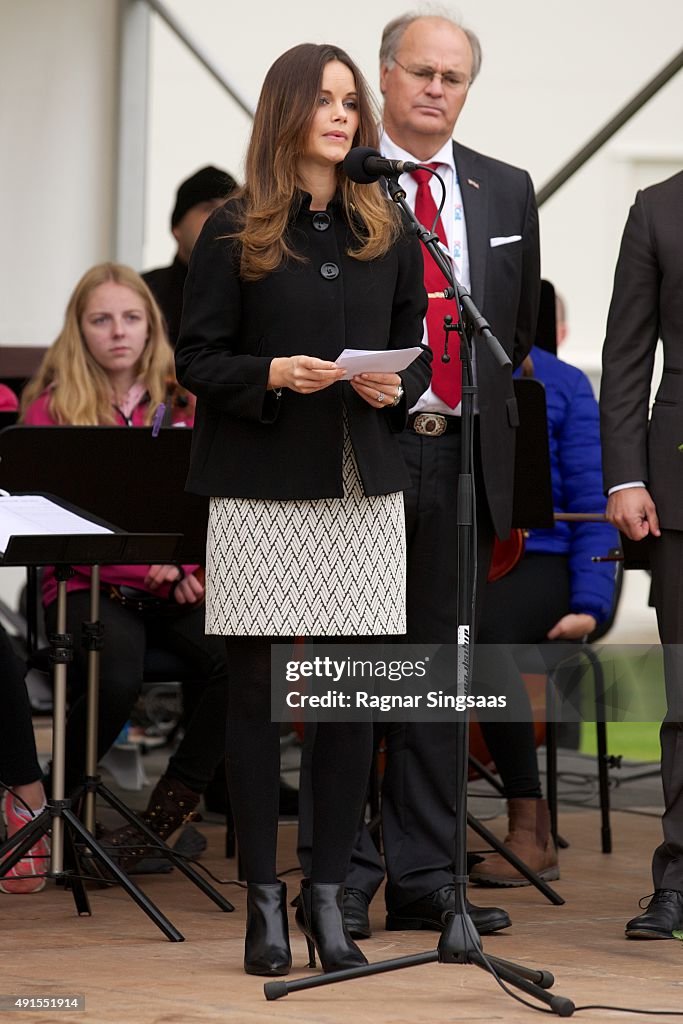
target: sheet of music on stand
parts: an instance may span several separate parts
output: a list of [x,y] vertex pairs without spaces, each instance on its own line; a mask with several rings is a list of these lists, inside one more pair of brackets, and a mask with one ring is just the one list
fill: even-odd
[[0,554],[4,553],[11,536],[97,534],[111,534],[113,531],[71,511],[42,495],[3,495],[0,491]]

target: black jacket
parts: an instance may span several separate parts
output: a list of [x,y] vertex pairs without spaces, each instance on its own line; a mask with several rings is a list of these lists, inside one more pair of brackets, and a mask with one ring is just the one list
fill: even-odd
[[347,409],[350,434],[366,495],[403,491],[410,483],[395,434],[405,427],[407,411],[429,384],[431,355],[427,349],[402,375],[406,396],[397,408],[376,410],[361,399],[345,381],[308,396],[284,389],[280,398],[266,388],[271,358],[304,354],[334,361],[345,347],[383,350],[415,346],[421,342],[426,304],[420,248],[416,238],[403,236],[385,257],[366,263],[346,254],[355,242],[338,200],[333,200],[326,213],[310,211],[310,197],[301,193],[294,204],[289,229],[292,246],[306,261],[291,261],[255,283],[239,278],[239,245],[224,237],[234,229],[234,206],[229,202],[208,220],[194,248],[186,284],[181,332],[176,349],[177,379],[198,398],[187,489],[204,495],[280,499],[342,497],[343,406]]
[[[606,490],[623,483],[644,481],[654,500],[662,529],[683,530],[683,391],[683,171],[638,193],[628,217],[620,248],[604,346],[600,402],[604,484]],[[658,338],[663,340],[664,368],[650,416],[650,392]]]
[[183,296],[183,289],[187,274],[187,265],[177,255],[170,266],[147,271],[141,275],[153,294],[163,314],[170,343],[175,346],[179,332],[182,312]]
[[[464,208],[470,264],[471,295],[516,368],[530,349],[535,337],[540,295],[540,254],[537,210],[533,184],[527,172],[454,143],[454,153]],[[485,342],[478,335],[475,340],[480,417],[481,455],[486,494],[496,533],[503,538],[509,532],[512,508],[515,437],[518,415],[510,368],[502,370]]]

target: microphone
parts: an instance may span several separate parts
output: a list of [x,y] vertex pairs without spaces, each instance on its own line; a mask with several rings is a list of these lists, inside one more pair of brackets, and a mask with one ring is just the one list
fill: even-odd
[[391,176],[414,170],[421,165],[411,161],[392,160],[382,157],[378,151],[369,147],[355,147],[349,151],[343,162],[343,169],[346,175],[354,182],[364,184],[373,183],[383,176]]

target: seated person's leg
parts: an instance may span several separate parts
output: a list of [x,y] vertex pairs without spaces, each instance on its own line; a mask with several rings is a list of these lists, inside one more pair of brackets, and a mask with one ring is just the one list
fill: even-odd
[[[223,638],[204,634],[204,605],[184,610],[179,608],[176,614],[146,614],[146,642],[149,647],[160,647],[175,654],[193,675],[190,684],[196,692],[197,698],[182,740],[152,792],[142,818],[162,840],[167,841],[178,827],[192,815],[203,793],[213,778],[218,765],[224,762],[228,687],[227,663]],[[128,870],[147,853],[145,836],[132,826],[126,825],[106,833],[102,840],[109,846],[127,848],[121,863]]]
[[[104,644],[100,659],[98,734],[98,756],[102,757],[109,749],[126,723],[139,693],[143,675],[145,640],[144,625],[138,612],[123,606],[103,593],[100,606],[100,619],[104,628]],[[90,619],[90,596],[88,591],[76,591],[67,595],[67,628],[74,636],[74,659],[68,670],[68,690],[69,708],[66,731],[66,752],[65,792],[68,796],[83,778],[85,765],[87,708],[87,653],[80,645],[81,623]],[[46,608],[46,624],[49,631],[54,631],[56,623],[56,602]]]
[[[45,805],[45,795],[42,783],[42,773],[38,763],[29,702],[24,679],[25,667],[14,652],[4,630],[0,626],[0,677],[2,681],[3,713],[0,717],[0,782],[10,790],[3,796],[3,812],[8,838],[20,831]],[[43,873],[48,868],[49,843],[43,836],[27,853],[0,881],[0,891],[15,894],[26,894],[40,891],[45,885]]]
[[[513,663],[514,645],[537,644],[551,646],[545,635],[566,610],[569,600],[566,558],[526,555],[507,576],[487,586],[479,637],[482,647],[479,668],[483,678],[480,686],[488,692],[505,692],[515,710],[512,721],[496,721],[491,713],[481,715],[480,724],[484,740],[503,784],[508,804],[509,827],[504,843],[547,882],[559,878],[558,857],[551,835],[547,802],[542,798],[531,706],[523,680]],[[502,886],[521,886],[531,884],[498,853],[473,866],[470,877],[473,882]],[[539,653],[539,666],[544,664]]]

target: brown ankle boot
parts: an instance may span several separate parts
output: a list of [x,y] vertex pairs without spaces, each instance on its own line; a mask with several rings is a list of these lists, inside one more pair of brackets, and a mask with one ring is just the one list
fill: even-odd
[[[559,879],[558,855],[550,832],[550,822],[547,801],[543,799],[512,798],[508,802],[509,830],[503,844],[522,860],[546,882]],[[522,875],[500,854],[492,854],[474,866],[470,873],[470,880],[482,885],[506,887],[526,886],[531,883]]]
[[[192,819],[194,811],[200,799],[200,795],[177,780],[162,775],[151,794],[146,810],[139,816],[160,839],[165,841],[184,823]],[[123,870],[127,871],[147,855],[154,856],[153,849],[147,843],[147,838],[133,825],[129,824],[103,834],[101,841],[107,852],[115,858]]]

